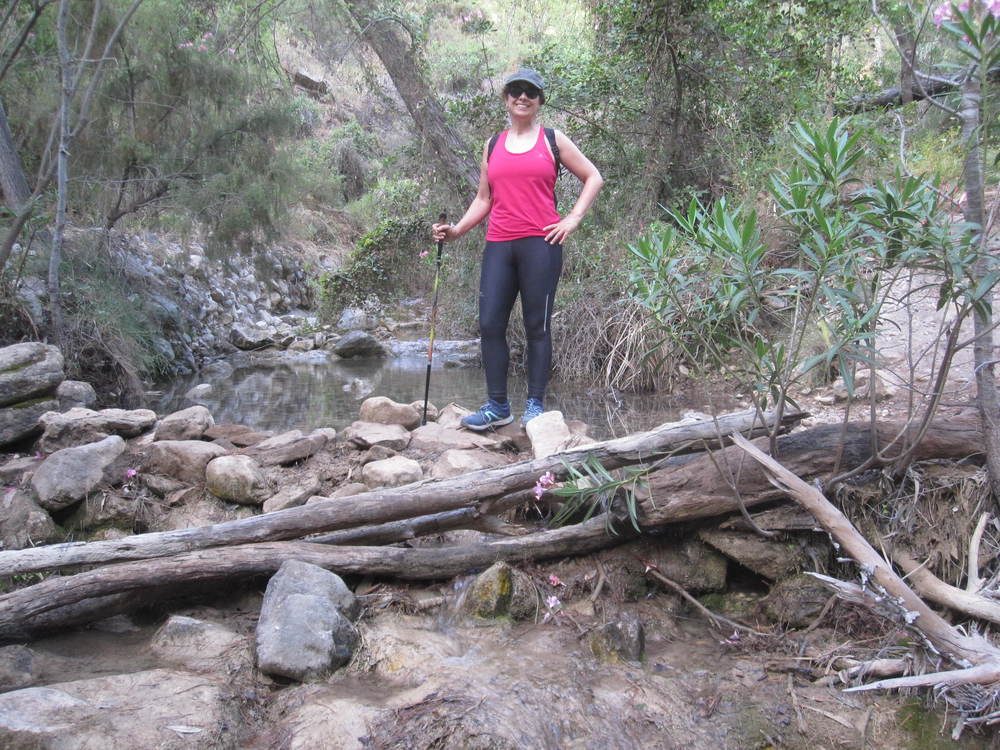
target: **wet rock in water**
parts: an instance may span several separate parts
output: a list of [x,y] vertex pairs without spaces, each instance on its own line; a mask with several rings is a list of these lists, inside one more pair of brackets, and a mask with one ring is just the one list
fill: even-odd
[[269,484],[260,466],[252,457],[244,455],[232,455],[215,458],[208,462],[205,469],[205,478],[206,488],[215,496],[223,500],[243,505],[261,505],[271,493]]
[[381,358],[386,356],[385,349],[374,336],[364,331],[358,330],[351,330],[332,345],[332,351],[339,356],[346,359],[355,358]]
[[201,402],[210,397],[214,394],[214,387],[209,383],[201,383],[189,389],[184,395],[184,400],[197,403]]
[[125,451],[125,442],[121,437],[114,435],[91,444],[59,450],[46,458],[33,474],[31,484],[39,499],[39,504],[48,511],[55,511],[68,507],[83,499],[100,485],[104,476],[104,469]]
[[13,488],[9,488],[0,493],[0,540],[5,550],[22,549],[59,540],[61,535],[50,515],[33,500],[29,493]]
[[253,664],[251,644],[247,638],[221,625],[179,615],[172,615],[157,631],[150,643],[150,651],[161,660],[169,665],[187,668],[194,672],[208,673],[215,672],[230,676],[248,671]]
[[348,662],[359,642],[358,631],[349,618],[349,613],[356,615],[361,610],[357,600],[338,576],[317,566],[297,561],[290,561],[283,564],[269,582],[264,597],[256,631],[256,650],[258,667],[267,674],[301,681],[325,676]]
[[443,427],[451,429],[459,429],[461,426],[461,419],[466,416],[471,415],[471,411],[455,403],[450,403],[440,411],[437,416],[436,422]]
[[493,452],[478,450],[449,449],[444,452],[433,465],[430,474],[432,478],[439,479],[449,478],[470,472],[488,468],[493,468],[506,464],[504,458]]
[[400,425],[388,425],[359,421],[355,421],[344,432],[344,438],[359,448],[365,449],[377,445],[384,446],[396,451],[402,451],[409,445],[411,437],[410,433]]
[[538,592],[531,580],[527,575],[504,562],[498,562],[475,578],[469,587],[463,602],[463,607],[466,612],[484,618],[510,617],[514,619],[526,619],[535,616],[539,610]]
[[271,437],[271,433],[259,432],[247,426],[234,424],[217,424],[205,430],[203,437],[208,440],[225,440],[238,447],[249,447]]
[[106,409],[98,411],[82,408],[74,408],[62,413],[54,411],[44,414],[40,421],[44,431],[39,443],[40,450],[45,453],[98,441],[112,435],[117,435],[126,438],[136,437],[150,429],[156,423],[156,413],[147,409],[126,410],[120,409]]
[[527,423],[525,430],[530,441],[534,458],[541,458],[585,445],[594,441],[571,431],[560,411],[547,411]]
[[157,424],[154,436],[154,440],[194,440],[201,439],[207,430],[214,425],[214,420],[208,409],[200,404],[167,415]]
[[794,540],[767,539],[753,532],[728,531],[715,529],[699,531],[699,538],[728,557],[761,576],[773,580],[785,578],[802,570],[810,561],[802,547]]
[[211,680],[205,676],[164,669],[158,669],[21,689],[0,695],[0,745],[12,748],[187,748],[198,749],[233,748],[237,747],[238,705],[228,685]]
[[[437,421],[439,412],[436,406],[432,402],[427,402],[426,420],[429,422]],[[424,413],[424,402],[422,400],[413,402],[409,405],[414,408],[420,416],[421,421],[423,421]]]
[[239,349],[246,351],[264,348],[274,345],[277,333],[274,328],[268,326],[260,327],[254,325],[242,323],[235,323],[230,330],[229,341]]
[[315,431],[306,436],[299,430],[291,430],[261,441],[245,449],[243,454],[253,457],[263,466],[285,465],[308,458],[322,449],[327,444],[327,436],[321,432]]
[[97,401],[97,394],[92,385],[84,381],[64,380],[56,390],[60,411],[67,411],[73,408],[91,408]]
[[635,614],[628,612],[623,612],[615,621],[607,623],[593,632],[590,637],[590,647],[593,654],[598,658],[605,661],[619,659],[626,661],[640,661],[644,652],[645,642],[645,635],[643,625]]
[[53,393],[64,378],[64,359],[57,347],[37,342],[27,342],[0,348],[0,408],[29,401]]
[[0,408],[0,446],[16,443],[31,437],[40,431],[40,419],[45,414],[59,408],[59,404],[57,400],[46,397],[13,404],[6,407]]
[[412,432],[409,448],[427,453],[438,452],[450,449],[480,449],[494,451],[506,450],[512,447],[511,441],[495,432],[478,433],[466,430],[452,429],[444,426],[439,422],[423,425]]
[[776,583],[761,603],[765,614],[772,620],[791,627],[807,627],[816,619],[831,596],[831,591],[810,575],[800,574]]
[[199,484],[205,481],[205,468],[210,461],[228,453],[225,449],[215,444],[197,440],[169,441],[155,441],[150,447],[146,456],[144,471],[169,476],[191,485]]
[[310,497],[317,494],[321,488],[320,478],[314,473],[307,473],[293,481],[283,483],[277,493],[273,495],[263,503],[263,512],[270,512],[303,505]]
[[0,692],[23,688],[34,684],[38,679],[38,672],[33,651],[24,645],[12,645],[10,646],[0,647]]
[[399,424],[409,431],[419,427],[421,420],[421,413],[411,405],[398,403],[384,396],[377,396],[366,399],[361,405],[359,412],[359,421],[384,424]]
[[368,488],[389,487],[396,487],[416,482],[423,478],[423,473],[421,467],[415,460],[401,456],[395,456],[388,458],[365,464],[361,474],[362,481]]

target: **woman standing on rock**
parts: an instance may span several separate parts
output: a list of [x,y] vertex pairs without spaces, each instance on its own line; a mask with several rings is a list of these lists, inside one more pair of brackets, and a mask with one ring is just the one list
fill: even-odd
[[[599,171],[564,133],[542,128],[535,120],[545,99],[543,79],[537,71],[524,67],[506,79],[503,95],[511,126],[484,145],[478,193],[463,216],[456,224],[436,224],[431,228],[435,241],[454,241],[489,217],[481,270],[479,308],[482,359],[485,372],[488,400],[477,412],[462,419],[463,426],[479,431],[514,421],[507,391],[509,352],[506,334],[513,303],[520,293],[526,339],[527,399],[522,425],[543,412],[545,392],[550,374],[552,349],[550,327],[554,295],[562,265],[562,243],[576,230],[604,183]],[[584,183],[573,209],[563,218],[556,210],[554,189],[560,163]]]

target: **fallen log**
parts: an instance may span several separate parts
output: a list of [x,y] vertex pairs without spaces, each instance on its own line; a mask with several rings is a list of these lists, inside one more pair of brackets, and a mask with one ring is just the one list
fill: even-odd
[[[678,521],[719,515],[739,510],[739,504],[729,480],[729,472],[721,469],[727,465],[737,479],[740,496],[746,507],[784,498],[786,493],[772,485],[764,468],[754,461],[747,459],[741,448],[733,446],[697,457],[681,466],[669,465],[650,474],[645,488],[638,492],[641,525],[653,527]],[[865,423],[823,425],[779,437],[777,442],[779,459],[790,472],[807,480],[824,477],[859,466],[871,457],[872,441],[871,425]],[[976,417],[934,421],[915,449],[914,460],[933,458],[962,458],[982,452],[982,435]],[[876,423],[875,427],[880,446],[888,446],[901,434],[906,437],[906,426],[899,423]],[[903,438],[886,451],[887,461],[900,454],[907,444]],[[757,439],[756,444],[766,448],[766,441]]]
[[606,515],[601,515],[581,524],[483,544],[436,548],[420,548],[345,546],[334,547],[302,541],[262,543],[194,551],[162,559],[135,561],[106,566],[69,576],[53,576],[31,586],[0,596],[0,640],[26,639],[35,628],[35,622],[43,618],[47,628],[56,624],[58,610],[72,612],[78,624],[81,610],[77,604],[90,599],[182,584],[189,585],[274,573],[286,560],[300,560],[343,574],[362,574],[413,580],[431,580],[451,577],[486,567],[498,561],[521,562],[575,554],[586,554],[631,539],[625,524],[617,524],[623,533],[610,536],[606,530]]
[[[755,411],[747,411],[718,417],[715,421],[669,423],[643,433],[591,445],[547,457],[474,472],[445,480],[426,480],[408,485],[287,509],[236,521],[195,528],[144,534],[119,539],[86,543],[67,543],[0,552],[0,576],[46,571],[73,566],[162,557],[211,547],[300,538],[314,533],[376,524],[463,508],[529,488],[546,472],[552,472],[558,479],[566,477],[565,463],[580,463],[590,454],[610,469],[643,462],[666,453],[697,450],[717,443],[717,437],[742,432],[764,433]],[[787,427],[799,421],[801,413],[784,414],[781,424]],[[767,424],[773,424],[773,414],[767,414]]]

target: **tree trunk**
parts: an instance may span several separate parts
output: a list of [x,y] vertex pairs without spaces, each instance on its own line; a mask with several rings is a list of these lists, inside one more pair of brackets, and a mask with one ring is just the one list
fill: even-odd
[[906,105],[913,101],[913,93],[915,86],[914,70],[916,49],[916,43],[910,31],[901,23],[897,22],[892,26],[900,56],[900,80],[901,104]]
[[31,193],[8,123],[2,100],[0,100],[0,188],[5,204],[13,213],[17,214],[28,200]]
[[48,269],[47,287],[52,338],[56,346],[63,349],[64,339],[64,324],[60,272],[64,236],[65,236],[68,193],[69,152],[71,135],[70,122],[70,108],[75,92],[66,32],[70,0],[61,0],[57,17],[57,42],[60,70],[59,132],[56,174],[57,190],[57,201],[54,232],[52,240]]
[[489,543],[456,547],[411,549],[394,547],[333,547],[305,542],[285,542],[254,544],[193,552],[161,560],[139,561],[104,567],[70,576],[53,576],[35,585],[0,596],[0,639],[24,638],[34,627],[34,621],[41,617],[49,628],[56,624],[50,613],[61,608],[69,608],[78,622],[82,612],[91,611],[77,605],[85,600],[177,584],[196,584],[273,573],[287,560],[297,560],[314,564],[341,574],[362,574],[416,580],[429,580],[453,577],[475,568],[487,567],[497,561],[525,561],[591,552],[626,541],[630,535],[609,536],[605,528],[606,517],[602,515],[579,525]]
[[[587,446],[554,456],[483,470],[444,480],[426,480],[397,488],[385,489],[210,526],[139,535],[117,540],[82,543],[69,543],[0,552],[0,576],[48,570],[71,566],[160,557],[215,546],[298,538],[309,534],[381,523],[468,507],[532,487],[541,475],[550,471],[558,477],[566,477],[564,462],[575,464],[592,454],[609,469],[644,462],[668,452],[683,452],[713,444],[718,434],[725,436],[734,432],[750,432],[759,421],[753,411],[720,416],[715,422],[671,423],[648,432]],[[784,423],[791,426],[801,418],[800,414],[784,415]],[[766,428],[757,427],[756,434],[766,433]]]
[[462,138],[447,122],[443,108],[428,84],[425,64],[413,36],[401,21],[373,0],[346,0],[345,5],[361,31],[363,37],[380,59],[413,120],[422,139],[429,148],[437,166],[444,168],[452,177],[456,188],[463,192],[477,187],[479,182],[480,149],[468,147]]

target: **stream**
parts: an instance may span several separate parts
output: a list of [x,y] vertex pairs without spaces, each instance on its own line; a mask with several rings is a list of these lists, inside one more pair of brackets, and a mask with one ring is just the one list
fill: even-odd
[[[361,401],[371,396],[385,396],[403,404],[423,400],[426,375],[426,358],[406,357],[383,359],[338,359],[320,351],[302,354],[280,353],[250,356],[242,355],[208,366],[202,373],[175,379],[150,392],[148,405],[161,416],[199,402],[209,409],[217,423],[239,423],[260,431],[309,430],[327,426],[340,430],[356,420]],[[567,419],[579,419],[590,425],[590,436],[601,440],[645,430],[679,418],[682,412],[690,410],[719,413],[741,407],[731,395],[690,392],[629,394],[601,391],[556,379],[550,385],[545,408],[561,410]],[[436,363],[432,370],[429,401],[440,409],[451,402],[476,410],[485,397],[482,370],[472,367],[448,367]],[[516,416],[520,414],[525,392],[524,375],[513,374],[509,383]],[[193,402],[185,397],[190,389],[203,383],[212,388]]]

